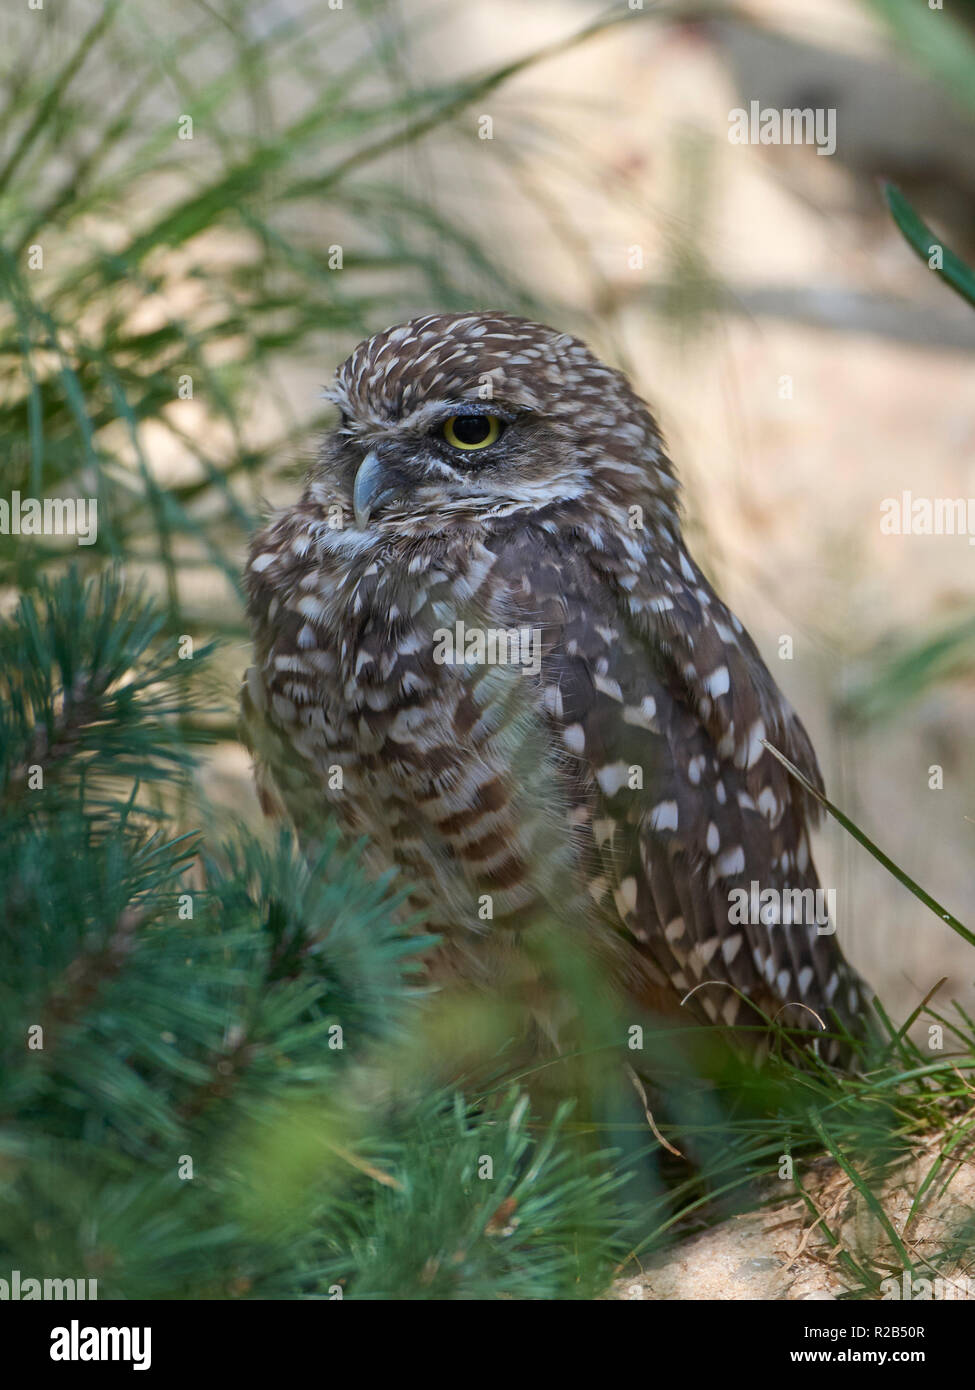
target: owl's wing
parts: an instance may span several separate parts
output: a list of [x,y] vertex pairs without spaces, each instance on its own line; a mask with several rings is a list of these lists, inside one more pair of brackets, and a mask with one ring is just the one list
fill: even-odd
[[759,1026],[762,1020],[728,983],[770,1017],[789,1027],[816,1028],[810,1008],[832,1027],[831,1008],[853,1033],[863,1012],[865,988],[838,949],[810,853],[809,828],[819,809],[763,745],[766,738],[820,787],[822,781],[809,738],[761,660],[755,645],[682,550],[677,568],[655,558],[637,544],[621,546],[619,554],[578,544],[583,538],[536,537],[516,544],[501,560],[526,576],[533,611],[546,636],[541,700],[566,755],[582,761],[593,782],[591,897],[615,909],[624,928],[670,980],[698,1016],[736,1026]]

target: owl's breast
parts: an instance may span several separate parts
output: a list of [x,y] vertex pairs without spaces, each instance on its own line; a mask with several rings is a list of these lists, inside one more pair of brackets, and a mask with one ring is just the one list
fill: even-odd
[[253,677],[274,735],[268,770],[289,816],[307,836],[330,810],[352,834],[366,834],[373,866],[398,868],[431,926],[477,941],[499,927],[517,928],[570,898],[577,851],[563,749],[555,748],[540,697],[538,635],[512,608],[506,587],[492,581],[493,554],[482,546],[467,546],[454,556],[439,552],[377,556],[355,568],[322,566],[310,578],[275,591],[276,609],[262,626],[261,662]]

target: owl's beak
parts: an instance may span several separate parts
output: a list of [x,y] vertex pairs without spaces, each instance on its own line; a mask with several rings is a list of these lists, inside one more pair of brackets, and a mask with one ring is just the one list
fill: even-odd
[[384,468],[376,452],[371,450],[365,456],[357,471],[354,482],[352,499],[354,513],[357,525],[361,528],[365,528],[376,505],[392,494]]

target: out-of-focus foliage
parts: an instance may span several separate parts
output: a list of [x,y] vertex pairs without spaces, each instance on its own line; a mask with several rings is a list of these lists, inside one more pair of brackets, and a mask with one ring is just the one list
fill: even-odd
[[[269,467],[305,447],[317,421],[296,421],[281,364],[337,360],[357,338],[420,306],[446,309],[486,302],[527,309],[532,297],[479,239],[476,219],[442,211],[432,187],[417,188],[404,155],[434,129],[452,130],[463,112],[540,55],[471,78],[418,87],[402,78],[397,62],[400,25],[395,6],[380,0],[333,9],[322,3],[266,8],[259,18],[244,0],[168,0],[166,5],[81,0],[4,20],[7,54],[0,98],[0,496],[98,498],[98,541],[76,557],[89,566],[112,558],[163,567],[171,628],[182,632],[178,570],[212,564],[232,594],[239,584],[235,562]],[[64,550],[64,542],[33,540],[0,548],[0,584],[26,586]]]
[[[856,719],[889,715],[933,686],[969,676],[975,667],[975,620],[967,614],[934,637],[896,642],[896,653],[878,652],[871,669],[848,696],[845,710]],[[870,7],[882,16],[895,39],[921,64],[944,82],[946,90],[956,102],[975,109],[975,3],[964,0],[954,13],[938,12],[931,23],[932,11],[909,0],[869,0]],[[921,261],[961,297],[975,308],[975,271],[949,248],[897,188],[888,182],[883,193],[899,230]],[[941,257],[931,258],[936,247]]]
[[869,668],[846,694],[843,711],[849,718],[866,723],[882,721],[919,698],[932,687],[975,678],[975,617],[965,616],[935,634],[919,640],[914,638],[889,643],[883,651],[874,654]]
[[894,37],[909,54],[943,83],[947,95],[958,104],[971,110],[975,108],[975,7],[970,0],[963,0],[934,11],[928,4],[918,4],[913,0],[867,0],[868,6],[883,19]]
[[[867,672],[846,695],[843,711],[855,720],[885,718],[935,686],[970,677],[975,669],[975,616],[965,615],[931,637],[896,641],[894,649],[876,653]],[[886,184],[884,192],[890,211],[904,238],[927,268],[939,275],[946,285],[975,308],[975,271],[945,245],[894,185]],[[971,85],[975,90],[975,53],[970,66]]]

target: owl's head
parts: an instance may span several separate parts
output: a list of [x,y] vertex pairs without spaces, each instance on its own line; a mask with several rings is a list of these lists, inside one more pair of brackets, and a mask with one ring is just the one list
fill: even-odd
[[328,396],[342,412],[339,426],[324,442],[313,482],[341,500],[357,528],[385,535],[427,535],[450,524],[476,523],[517,514],[542,514],[557,521],[560,508],[605,505],[617,514],[648,491],[676,517],[676,485],[651,414],[620,373],[599,362],[580,340],[539,324],[501,313],[429,315],[383,331],[360,344],[339,368]]

